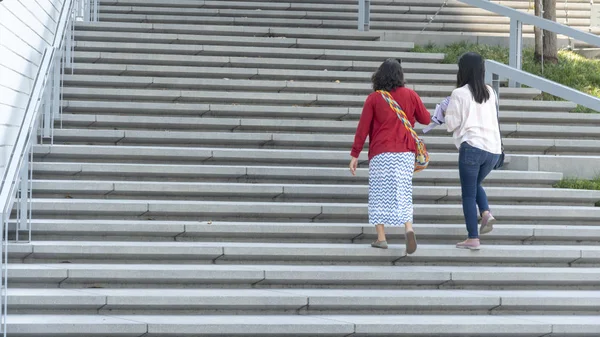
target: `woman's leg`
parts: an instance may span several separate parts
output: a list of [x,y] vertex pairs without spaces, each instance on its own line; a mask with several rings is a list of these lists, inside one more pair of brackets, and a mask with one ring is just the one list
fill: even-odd
[[415,158],[414,153],[403,153],[399,155],[400,160],[397,169],[397,195],[399,210],[399,222],[403,224],[405,228],[405,238],[406,254],[413,254],[417,248],[416,236],[413,227],[413,216],[414,212],[413,207],[413,188],[412,181],[414,172]]
[[498,159],[498,155],[495,155],[490,153],[486,153],[486,159],[480,167],[477,179],[477,189],[476,202],[478,206],[479,211],[482,216],[489,212],[490,209],[487,196],[485,191],[481,184],[484,180],[489,174],[492,170]]
[[379,224],[375,226],[377,234],[377,241],[387,241],[386,238],[384,226],[384,224]]
[[480,163],[480,150],[463,143],[459,152],[459,173],[461,185],[463,211],[469,239],[478,239],[478,227],[477,202],[476,202],[478,190],[477,185],[479,172],[481,167]]

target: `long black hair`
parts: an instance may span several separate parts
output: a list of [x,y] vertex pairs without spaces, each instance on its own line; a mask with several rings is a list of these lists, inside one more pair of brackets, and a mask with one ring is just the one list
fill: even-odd
[[373,74],[371,79],[374,91],[380,90],[391,91],[399,87],[404,87],[405,84],[403,71],[400,62],[396,59],[391,59],[391,58],[384,61],[380,66],[377,71]]
[[473,52],[468,52],[461,56],[458,62],[457,87],[462,87],[468,84],[470,90],[476,102],[481,104],[485,102],[491,97],[485,82],[485,66],[483,57],[477,53]]

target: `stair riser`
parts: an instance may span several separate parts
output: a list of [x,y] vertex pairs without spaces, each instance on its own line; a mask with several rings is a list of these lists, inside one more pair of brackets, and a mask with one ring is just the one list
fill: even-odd
[[139,43],[130,43],[84,42],[80,41],[75,44],[75,52],[100,52],[123,53],[150,54],[170,55],[232,57],[262,57],[286,59],[300,59],[309,60],[313,59],[332,60],[360,61],[381,62],[387,58],[401,58],[406,61],[436,63],[444,59],[444,54],[419,53],[388,51],[351,51],[340,49],[323,49],[279,48],[249,47],[197,45],[190,45]]
[[237,309],[241,306],[205,308],[196,308],[192,305],[186,305],[184,309],[173,308],[167,305],[161,306],[153,310],[151,305],[145,305],[147,309],[141,308],[124,309],[108,306],[100,310],[93,308],[80,307],[68,308],[47,308],[36,306],[30,307],[11,304],[11,314],[48,315],[93,315],[97,314],[104,315],[350,315],[475,315],[565,315],[598,315],[600,311],[595,307],[576,309],[545,308],[513,307],[505,309],[500,308],[491,310],[486,305],[482,305],[478,308],[454,306],[446,306],[431,304],[423,308],[416,307],[409,305],[372,308],[352,305],[329,308],[299,308],[295,305],[283,306],[267,306],[259,304]]
[[[181,8],[166,8],[146,6],[127,7],[123,6],[100,6],[100,12],[108,14],[121,14],[125,13],[155,15],[177,15],[186,16],[191,15],[206,16],[243,17],[254,16],[268,18],[280,18],[288,15],[289,18],[324,18],[342,18],[350,20],[356,18],[356,5],[304,4],[291,3],[287,10],[268,7],[273,3],[263,3],[264,7],[257,4],[251,9],[232,9],[232,6],[205,6],[199,9]],[[372,5],[370,11],[372,20],[393,19],[402,15],[411,14],[415,15],[420,14],[434,15],[439,10],[439,6],[428,6],[422,3],[422,7],[393,5],[386,6]],[[495,14],[478,8],[464,7],[458,7],[454,5],[462,3],[450,3],[445,7],[441,8],[439,15],[446,16],[475,15],[496,18]],[[568,17],[572,19],[577,18],[590,19],[589,4],[586,8],[579,4],[575,4],[576,8],[572,8],[573,3],[569,3]],[[563,10],[558,9],[556,14],[557,18],[565,19],[566,15]],[[529,9],[520,4],[515,4],[515,8]],[[255,9],[263,9],[258,11]]]
[[[218,104],[248,104],[312,106],[329,107],[333,106],[354,107],[362,107],[365,99],[364,95],[347,96],[343,95],[322,95],[317,98],[317,94],[305,94],[289,93],[279,94],[255,92],[246,92],[236,95],[229,95],[222,91],[205,92],[199,91],[156,90],[140,89],[122,89],[116,92],[112,89],[96,88],[66,88],[64,95],[66,100],[121,100],[125,102],[162,102]],[[547,112],[551,111],[564,112],[576,108],[574,104],[565,102],[555,103],[550,106],[540,104],[539,101],[506,100],[500,103],[501,109],[511,110],[542,111]],[[441,95],[437,97],[424,97],[423,102],[428,109],[432,109],[447,96]]]
[[[365,203],[369,200],[366,195],[360,196],[336,195],[308,195],[280,196],[274,197],[270,195],[240,194],[230,193],[216,194],[204,193],[200,195],[196,194],[189,194],[182,192],[175,193],[155,192],[157,191],[146,192],[142,191],[134,193],[117,193],[113,192],[107,195],[101,194],[100,192],[86,193],[75,192],[57,193],[42,191],[38,191],[34,189],[33,194],[34,198],[50,198],[63,199],[67,197],[77,199],[135,200],[171,200],[194,201],[241,201],[264,202],[326,202],[349,203]],[[551,205],[594,206],[595,202],[600,200],[590,201],[559,199],[542,200],[534,198],[521,198],[518,196],[496,197],[489,195],[488,197],[490,202],[497,205]],[[413,195],[413,202],[421,204],[456,204],[461,202],[461,196],[443,197],[443,201],[433,197]]]
[[[186,16],[154,15],[137,15],[103,14],[102,18],[103,22],[128,23],[178,24],[207,25],[225,25],[255,27],[297,27],[335,29],[356,29],[356,20],[304,19],[245,18],[199,17]],[[372,20],[370,26],[372,30],[391,31],[395,30],[406,31],[421,31],[424,27],[429,31],[443,31],[489,33],[509,33],[508,24],[499,22],[494,24],[474,23],[470,21],[464,22],[453,19],[449,23],[437,20],[430,24],[424,16],[411,22],[405,21],[388,21]],[[568,21],[575,28],[585,29],[589,28],[589,20],[581,19],[572,19]],[[523,33],[533,33],[533,26],[523,26]],[[565,19],[558,19],[564,25]]]
[[[74,52],[75,63],[95,63],[103,65],[116,65],[141,66],[145,69],[152,65],[155,70],[155,66],[184,67],[222,67],[224,71],[234,71],[242,69],[250,69],[254,68],[271,70],[270,74],[276,72],[273,70],[299,70],[332,71],[375,72],[382,60],[372,61],[332,60],[316,59],[311,60],[259,57],[238,57],[191,55],[172,55],[125,53],[100,52]],[[407,73],[422,73],[438,75],[442,74],[456,76],[457,66],[450,64],[424,63],[417,61],[403,60],[403,70]],[[193,71],[187,73],[196,76]]]
[[[259,92],[292,93],[338,94],[367,96],[373,92],[371,85],[367,83],[367,78],[362,79],[361,83],[345,83],[336,88],[327,82],[316,82],[311,87],[307,84],[297,85],[294,81],[278,82],[272,81],[261,84],[257,81],[251,81],[211,80],[184,80],[173,78],[161,78],[113,76],[108,81],[66,79],[65,87],[75,88],[80,87],[92,88],[153,89],[162,89],[201,90],[205,92],[227,90],[231,92]],[[424,76],[417,76],[411,81],[411,76],[407,76],[409,81],[414,84],[408,84],[407,87],[416,91],[422,97],[448,97],[454,88],[448,85],[456,80],[450,77],[446,79],[428,79]],[[530,100],[538,96],[538,93],[519,92],[503,95],[502,97],[508,99]],[[413,86],[415,84],[431,84],[427,87]],[[447,84],[443,86],[434,87],[435,84]]]
[[[48,180],[56,180],[83,181],[87,180],[104,181],[133,181],[162,182],[166,181],[173,182],[200,182],[205,183],[209,182],[220,183],[246,183],[269,184],[297,184],[358,185],[368,184],[368,179],[365,177],[316,177],[312,176],[307,178],[295,176],[283,177],[252,176],[244,177],[237,177],[233,176],[229,177],[214,175],[191,174],[187,175],[174,173],[168,173],[126,172],[113,172],[101,173],[95,172],[81,173],[74,176],[66,172],[60,172],[56,173],[48,172],[34,172],[33,179]],[[515,181],[498,178],[487,177],[485,182],[486,186],[495,187],[503,186],[512,187],[551,188],[556,181],[542,180],[538,181],[532,180]],[[460,183],[458,177],[445,180],[415,175],[413,179],[414,186],[458,186]]]
[[[157,139],[153,142],[147,139],[107,139],[101,140],[88,137],[81,137],[85,139],[74,139],[70,137],[55,137],[54,141],[61,144],[70,145],[113,145],[150,147],[154,146],[191,147],[212,147],[230,149],[267,149],[284,150],[288,149],[303,150],[347,150],[352,144],[351,140],[344,142],[317,142],[319,141],[305,143],[289,141],[281,142],[274,142],[267,140],[255,140],[255,139],[232,141],[205,139],[181,139],[177,141],[170,139],[163,139],[164,143]],[[593,143],[585,146],[576,143],[570,144],[560,144],[556,145],[551,142],[538,141],[528,142],[512,138],[506,143],[505,148],[508,153],[515,154],[541,154],[550,155],[557,154],[572,155],[576,154],[586,156],[596,155],[600,154],[600,148]],[[429,151],[436,152],[457,152],[456,147],[448,136],[447,143],[433,142],[425,142]]]

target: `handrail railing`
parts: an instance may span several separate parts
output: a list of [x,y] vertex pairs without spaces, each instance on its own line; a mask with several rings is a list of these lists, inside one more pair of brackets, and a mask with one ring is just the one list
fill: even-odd
[[[518,69],[522,69],[522,24],[532,25],[561,35],[567,36],[572,39],[588,43],[588,44],[600,47],[600,36],[586,32],[549,20],[542,18],[502,5],[486,0],[457,0],[463,3],[476,7],[510,18],[509,57],[509,65],[514,68]],[[370,20],[370,0],[358,0],[358,30],[365,31],[369,30]],[[518,87],[519,83],[509,78],[509,86],[514,87]]]
[[600,98],[598,98],[552,81],[511,67],[495,61],[487,60],[485,64],[486,70],[486,82],[491,83],[497,93],[499,93],[499,83],[501,78],[510,78],[518,82],[550,94],[600,112]]
[[[600,36],[586,32],[546,19],[535,16],[503,5],[497,4],[487,0],[457,0],[459,1],[510,18],[509,58],[509,66],[520,70],[522,65],[522,24],[531,25],[562,35],[596,46],[600,46]],[[519,87],[519,83],[509,77],[509,86],[514,87]]]
[[[0,261],[2,272],[0,303],[0,328],[3,336],[7,337],[7,320],[8,250],[9,226],[14,232],[14,241],[21,241],[20,234],[27,231],[27,240],[31,240],[31,195],[33,146],[38,140],[42,141],[47,140],[53,141],[53,131],[55,120],[61,115],[61,75],[64,74],[65,65],[70,66],[73,59],[73,37],[74,21],[93,20],[98,20],[98,0],[64,0],[62,6],[52,45],[44,50],[25,112],[22,118],[16,141],[8,157],[8,161],[2,173],[2,180],[0,184],[0,219],[3,227],[0,231],[0,237],[2,244],[0,251]],[[13,214],[17,216],[14,225],[9,221]]]

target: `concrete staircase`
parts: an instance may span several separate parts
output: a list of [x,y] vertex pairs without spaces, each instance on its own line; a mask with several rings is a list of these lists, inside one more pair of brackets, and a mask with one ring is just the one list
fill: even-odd
[[[285,2],[253,2],[205,1],[213,7],[198,10],[199,1],[102,1],[102,22],[77,25],[74,74],[65,76],[64,114],[55,133],[55,144],[35,147],[33,215],[34,242],[9,246],[9,336],[595,336],[599,335],[600,210],[593,205],[600,200],[599,192],[552,189],[551,185],[563,177],[561,173],[517,171],[509,169],[491,173],[488,192],[499,226],[483,240],[485,248],[478,252],[456,250],[453,244],[464,237],[456,152],[448,135],[438,129],[425,137],[433,161],[429,169],[415,176],[415,217],[420,246],[415,256],[404,255],[401,228],[388,228],[391,249],[384,251],[367,246],[376,234],[366,219],[367,176],[365,152],[356,178],[346,170],[353,133],[369,86],[369,74],[387,57],[402,57],[407,79],[431,108],[452,90],[456,66],[438,64],[443,55],[411,53],[412,43],[380,42],[380,33],[304,27],[304,16],[271,22],[272,10],[285,10]],[[596,156],[600,116],[568,113],[575,105],[531,100],[540,93],[532,89],[503,89],[501,121],[508,153],[524,155],[575,153]],[[294,2],[303,12],[316,5],[343,13],[346,2],[329,0],[320,3]],[[184,20],[189,17],[210,20],[210,26]],[[232,26],[233,15],[254,14]]]
[[[298,27],[321,28],[355,29],[357,17],[357,0],[320,1],[316,0],[296,1],[285,0],[271,1],[261,0],[239,1],[200,1],[172,0],[168,5],[163,1],[119,0],[117,1],[103,1],[100,10],[103,14],[103,21],[111,22],[166,23],[215,25],[287,27],[294,25]],[[371,0],[371,27],[376,30],[395,31],[421,31],[424,27],[429,31],[491,33],[508,33],[510,19],[478,8],[474,8],[455,0],[429,0],[421,1],[411,0],[381,1]],[[589,31],[590,27],[591,6],[588,0],[557,1],[556,11],[557,21],[575,28]],[[534,14],[534,2],[521,0],[503,0],[494,2]],[[524,28],[524,33],[533,33],[533,28],[529,26]]]

